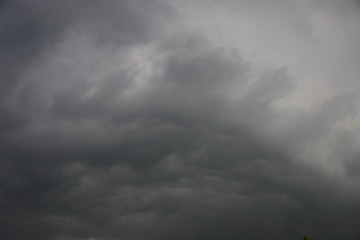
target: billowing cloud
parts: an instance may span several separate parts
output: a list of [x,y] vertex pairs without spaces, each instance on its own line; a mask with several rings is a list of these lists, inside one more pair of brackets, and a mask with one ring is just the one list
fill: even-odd
[[1,1],[0,38],[1,103],[0,108],[0,209],[0,238],[13,240],[28,239],[68,240],[167,239],[299,239],[304,235],[318,239],[358,239],[360,235],[357,225],[360,219],[359,203],[360,199],[359,124],[358,41],[360,37],[359,13],[354,1],[252,1],[69,1]]

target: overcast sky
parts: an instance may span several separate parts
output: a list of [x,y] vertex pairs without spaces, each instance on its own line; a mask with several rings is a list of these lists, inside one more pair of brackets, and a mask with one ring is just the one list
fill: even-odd
[[300,240],[307,234],[310,240],[360,240],[360,2],[353,0],[59,0],[1,0],[0,8],[0,239],[9,240],[244,240]]

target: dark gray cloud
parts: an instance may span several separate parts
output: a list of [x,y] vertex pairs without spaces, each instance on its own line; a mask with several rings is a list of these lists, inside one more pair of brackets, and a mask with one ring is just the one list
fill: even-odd
[[[329,61],[317,73],[307,75],[294,65],[295,61],[282,65],[283,53],[274,54],[264,49],[263,62],[249,56],[246,41],[242,45],[224,38],[223,42],[204,26],[199,16],[207,16],[212,10],[204,2],[126,1],[19,1],[1,1],[0,36],[1,103],[0,108],[0,210],[0,238],[9,240],[32,239],[64,240],[167,239],[299,239],[306,234],[312,239],[358,239],[360,235],[357,225],[360,219],[359,162],[358,85],[352,79],[357,69],[341,68],[344,84],[352,86],[349,92],[339,88],[326,78],[332,71]],[[274,7],[253,3],[227,1],[223,3],[211,3],[217,13],[213,17],[225,27],[233,17],[229,8],[246,9],[255,13],[254,22],[256,28],[259,11],[270,17],[275,34],[278,30]],[[288,4],[286,10],[278,10],[295,26],[305,26],[301,17],[316,5],[303,5],[297,16],[292,16],[293,4]],[[324,87],[321,101],[310,91],[301,92],[309,83],[302,83],[304,76],[310,79],[315,76]],[[301,49],[293,54],[299,63],[305,55],[316,64],[311,52]],[[325,4],[317,2],[326,13],[334,10],[334,3]],[[312,34],[312,28],[301,29],[302,34]],[[340,17],[349,10],[344,3]],[[264,66],[270,57],[276,64]]]

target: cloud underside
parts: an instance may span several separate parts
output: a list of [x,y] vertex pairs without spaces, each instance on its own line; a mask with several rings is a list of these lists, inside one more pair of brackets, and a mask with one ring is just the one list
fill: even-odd
[[0,138],[1,149],[0,158],[0,235],[2,239],[101,240],[130,239],[299,239],[305,234],[315,239],[358,239],[360,235],[357,224],[360,219],[359,165],[358,85],[351,80],[352,91],[331,89],[331,96],[312,108],[303,110],[294,103],[286,104],[298,92],[298,76],[292,74],[289,66],[270,67],[260,70],[256,64],[245,57],[240,48],[229,44],[220,44],[203,31],[187,26],[182,19],[181,3],[175,2],[171,5],[165,1],[77,1],[18,1],[0,1],[0,69],[1,73]]

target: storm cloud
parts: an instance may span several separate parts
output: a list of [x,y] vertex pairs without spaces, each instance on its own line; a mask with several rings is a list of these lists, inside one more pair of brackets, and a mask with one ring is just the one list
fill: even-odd
[[360,88],[359,75],[360,9],[357,1],[286,1],[282,0],[260,1],[201,1],[112,0],[104,1],[6,0],[0,2],[0,226],[0,238],[10,240],[42,239],[57,240],[228,239],[300,239],[306,234],[311,239],[359,239],[360,205]]

